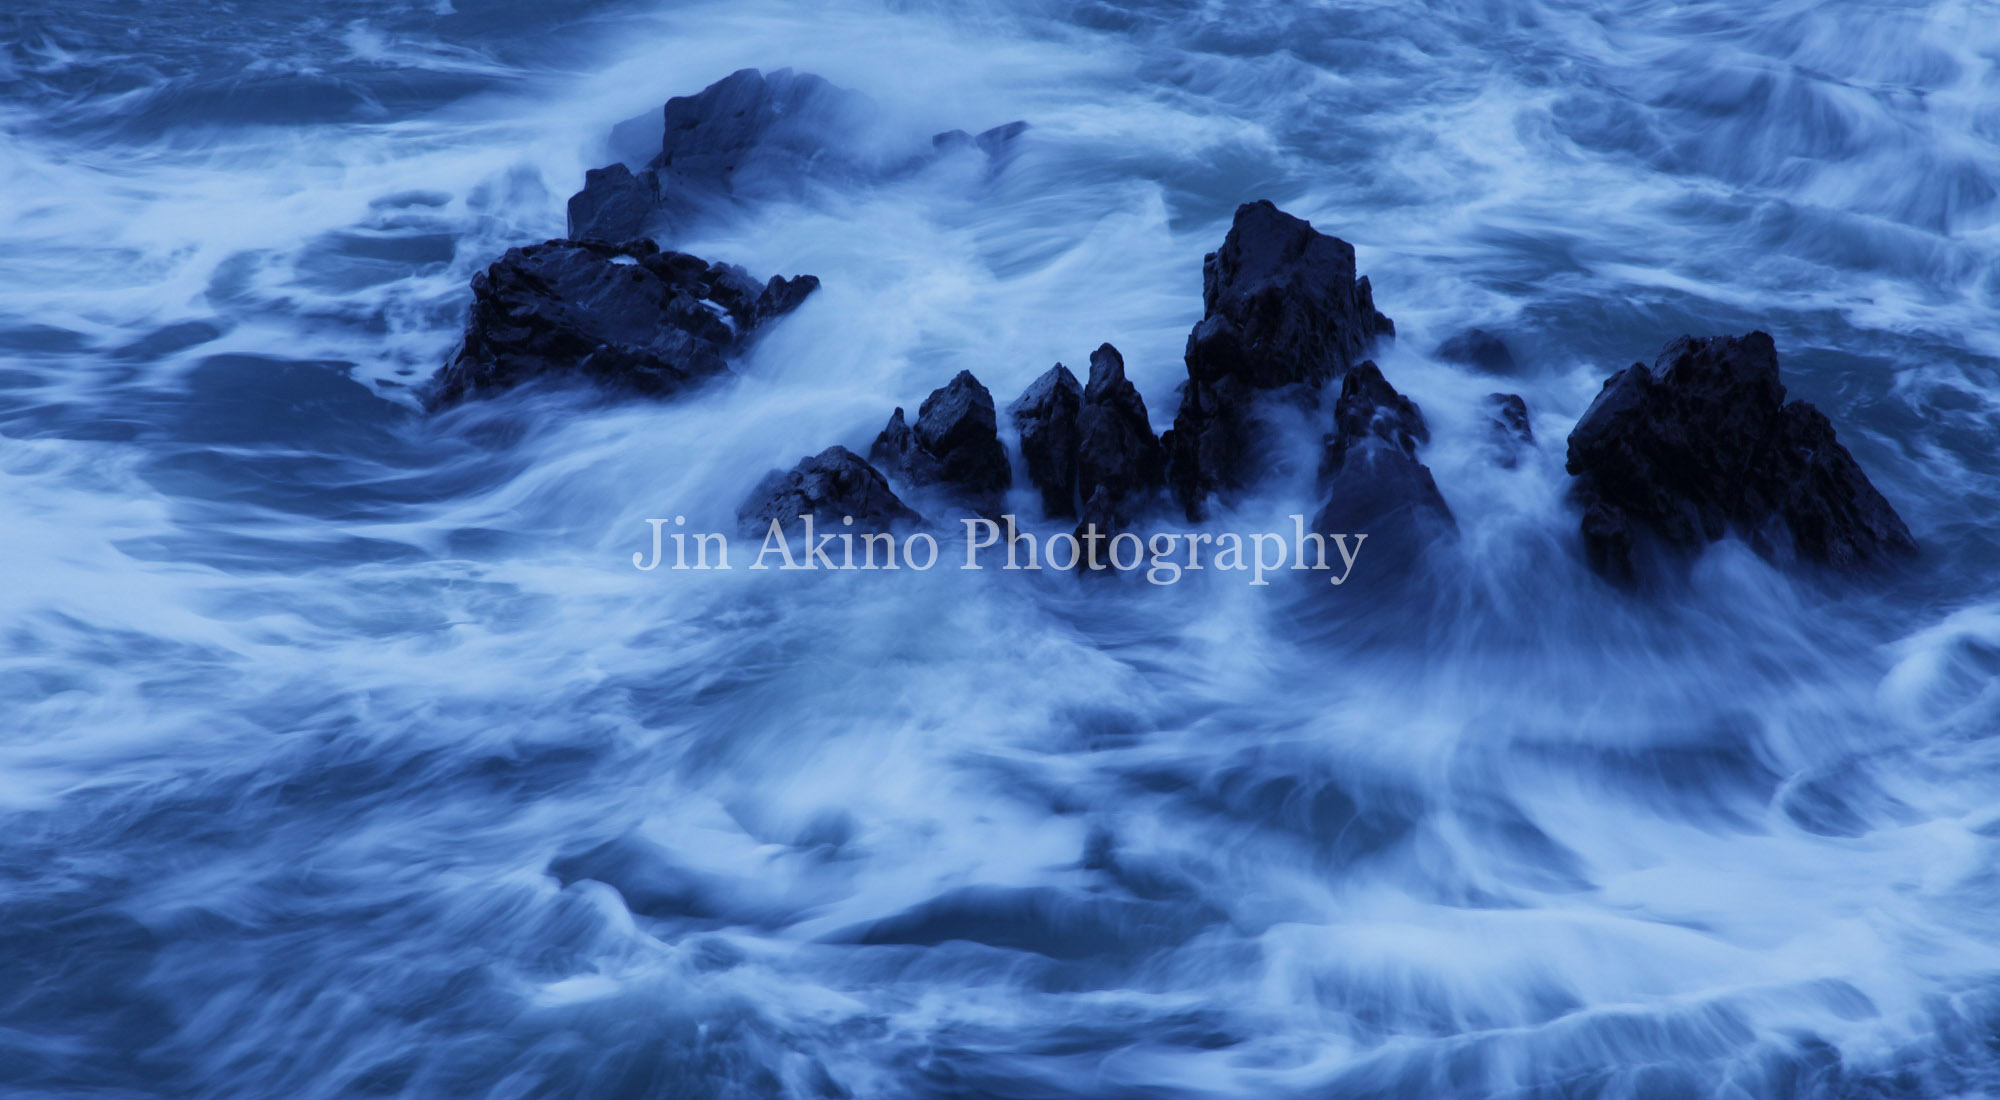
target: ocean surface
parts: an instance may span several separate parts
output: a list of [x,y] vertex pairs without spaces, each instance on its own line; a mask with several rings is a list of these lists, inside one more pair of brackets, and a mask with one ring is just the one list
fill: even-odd
[[[7,1097],[1718,1098],[2000,1096],[2000,7],[1990,2],[1282,2],[1278,0],[730,0],[726,3],[8,0],[0,11],[0,1094]],[[1239,203],[1264,197],[1352,243],[1400,337],[1374,357],[1431,418],[1430,463],[1462,535],[1412,582],[1363,554],[1347,586],[1308,593],[1211,573],[1168,586],[983,570],[877,574],[636,571],[650,516],[722,532],[761,475],[836,442],[862,450],[887,416],[967,368],[1006,402],[1042,371],[1114,342],[1164,429],[1210,251]],[[880,149],[924,148],[936,130],[1031,123],[998,171],[959,157],[874,185],[820,186],[708,220],[668,246],[825,286],[736,365],[740,379],[667,403],[544,390],[425,416],[416,389],[456,346],[475,274],[508,247],[559,235],[584,169],[612,160],[611,127],[741,68],[791,66],[872,96]],[[1564,497],[1563,439],[1604,378],[1681,334],[1773,333],[1791,393],[1821,407],[1925,548],[1915,568],[1846,585],[1792,577],[1725,541],[1678,591],[1626,595],[1588,574]],[[1211,524],[1274,531],[1313,507],[1309,471],[1284,470]],[[1525,395],[1540,446],[1515,470],[1490,461],[1480,395]],[[1438,342],[1472,324],[1504,335],[1520,366],[1500,379],[1437,359]]]

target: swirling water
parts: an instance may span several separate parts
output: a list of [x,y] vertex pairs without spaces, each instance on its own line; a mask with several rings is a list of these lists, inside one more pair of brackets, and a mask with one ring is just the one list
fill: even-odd
[[[2000,721],[1996,413],[2000,406],[2000,11],[1982,2],[1447,2],[1418,6],[1261,0],[673,4],[254,0],[181,6],[15,0],[0,16],[0,761],[0,1089],[17,1096],[1950,1097],[2000,1093]],[[722,528],[759,474],[833,442],[864,445],[889,409],[970,368],[1005,400],[1053,362],[1114,341],[1164,427],[1208,251],[1238,202],[1264,196],[1352,241],[1401,337],[1377,357],[1434,422],[1429,460],[1464,532],[1440,569],[1309,598],[1213,576],[1166,587],[970,571],[839,576],[634,571],[648,515]],[[455,343],[472,274],[508,246],[560,234],[563,204],[617,123],[739,68],[790,65],[870,94],[887,144],[1024,117],[1033,127],[1000,173],[951,160],[903,179],[748,208],[672,244],[766,273],[815,272],[826,287],[740,363],[741,380],[668,404],[543,392],[426,418],[410,394]],[[1680,591],[1634,598],[1587,576],[1563,505],[1562,438],[1603,377],[1680,333],[1773,332],[1792,392],[1822,406],[1927,549],[1915,571],[1848,588],[1795,581],[1723,543]],[[1514,471],[1486,459],[1476,397],[1497,388],[1527,396],[1541,447]],[[1506,333],[1523,365],[1500,380],[1434,359],[1437,340],[1472,323]],[[1218,524],[1263,525],[1311,503],[1285,474]]]

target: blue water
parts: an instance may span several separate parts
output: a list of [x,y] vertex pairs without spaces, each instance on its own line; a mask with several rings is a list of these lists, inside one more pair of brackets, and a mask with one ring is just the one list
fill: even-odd
[[[11,1097],[1980,1097],[2000,1094],[2000,465],[2000,9],[1983,2],[1377,4],[1217,0],[618,3],[10,0],[0,19],[0,1091]],[[1339,601],[1193,576],[1171,587],[965,571],[839,576],[634,571],[650,516],[721,530],[761,474],[835,442],[862,449],[888,413],[969,368],[1005,401],[1049,366],[1113,341],[1164,428],[1209,251],[1238,202],[1265,196],[1352,242],[1401,338],[1376,358],[1432,420],[1428,460],[1462,530],[1438,569],[1370,590],[1366,555]],[[873,96],[884,149],[1022,118],[1032,125],[1003,171],[952,159],[882,184],[815,189],[700,224],[677,248],[826,285],[739,364],[740,381],[667,404],[545,392],[426,418],[411,391],[455,346],[473,274],[509,246],[556,235],[584,169],[608,161],[611,126],[740,68],[790,65]],[[1818,403],[1926,548],[1915,571],[1839,588],[1788,579],[1733,542],[1712,549],[1682,593],[1633,598],[1588,575],[1563,501],[1562,438],[1605,376],[1679,334],[1773,332],[1792,393]],[[1500,388],[1526,396],[1542,446],[1512,471],[1491,464],[1478,396]],[[1310,470],[1286,470],[1212,524],[1274,531],[1310,501]],[[1470,324],[1504,334],[1522,367],[1500,380],[1434,359],[1437,342]]]

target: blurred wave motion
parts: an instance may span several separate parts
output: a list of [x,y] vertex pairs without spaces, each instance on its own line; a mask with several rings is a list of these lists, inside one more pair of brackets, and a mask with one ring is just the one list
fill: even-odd
[[[14,0],[0,14],[0,885],[0,1095],[27,1097],[1031,1097],[1956,1098],[2000,1095],[2000,171],[2000,19],[1986,0],[1294,2],[1290,0],[584,0],[250,0],[226,5]],[[647,516],[719,532],[764,472],[835,443],[865,451],[885,412],[969,369],[1001,399],[1111,340],[1164,428],[1211,251],[1240,203],[1263,197],[1351,242],[1398,334],[1374,356],[1431,419],[1427,458],[1461,533],[1444,569],[1372,588],[1366,552],[1332,601],[1191,573],[1174,586],[992,571],[814,575],[633,569]],[[419,388],[459,343],[474,275],[510,247],[560,236],[584,170],[624,157],[613,128],[744,67],[810,72],[869,96],[876,154],[1026,119],[1003,161],[945,155],[876,179],[808,185],[704,219],[672,246],[764,275],[812,272],[822,285],[716,383],[663,403],[547,388],[425,413]],[[1925,548],[1920,564],[1866,587],[1801,581],[1727,540],[1701,557],[1684,592],[1635,597],[1593,577],[1576,542],[1562,443],[1606,376],[1679,336],[1771,332],[1792,393],[1820,407]],[[1212,522],[1287,532],[1311,470],[1287,470]],[[1498,387],[1524,395],[1537,444],[1496,465],[1479,397]],[[1504,338],[1512,358],[1472,365],[1436,350],[1475,326]]]

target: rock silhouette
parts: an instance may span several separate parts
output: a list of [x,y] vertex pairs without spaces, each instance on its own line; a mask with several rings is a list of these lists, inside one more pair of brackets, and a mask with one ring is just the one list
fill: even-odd
[[1582,512],[1581,526],[1590,565],[1608,578],[1630,582],[1640,574],[1640,558],[1656,550],[1685,556],[1731,533],[1743,538],[1757,553],[1780,563],[1799,560],[1847,573],[1911,555],[1917,548],[1905,524],[1838,440],[1828,419],[1806,401],[1786,402],[1774,341],[1761,331],[1740,337],[1680,338],[1668,344],[1651,368],[1638,363],[1611,377],[1569,436],[1567,465]]
[[1209,494],[1243,487],[1253,472],[1255,402],[1270,392],[1293,386],[1319,387],[1358,361],[1374,339],[1394,333],[1393,323],[1375,308],[1368,279],[1356,278],[1353,247],[1260,200],[1240,206],[1222,247],[1204,260],[1204,317],[1189,336],[1186,355],[1188,378],[1181,388],[1181,404],[1167,442],[1168,481],[1190,521],[1201,518]]

